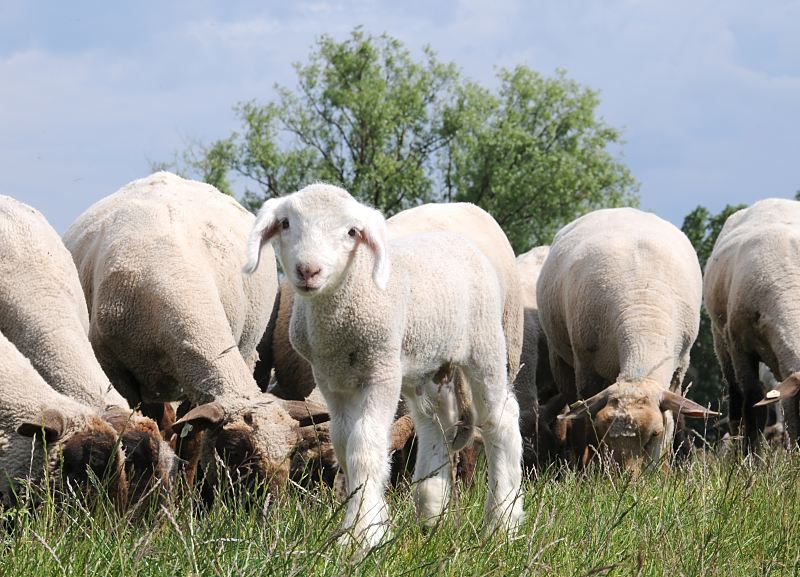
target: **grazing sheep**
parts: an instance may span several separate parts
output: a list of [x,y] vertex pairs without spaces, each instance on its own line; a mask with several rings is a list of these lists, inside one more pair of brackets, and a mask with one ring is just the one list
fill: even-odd
[[87,336],[89,325],[86,303],[72,258],[55,231],[38,211],[9,197],[0,195],[0,244],[3,248],[3,257],[0,261],[0,330],[32,364],[47,384],[60,393],[94,409],[121,434],[131,502],[136,502],[155,487],[167,488],[177,461],[173,451],[162,439],[157,427],[151,419],[132,413],[126,401],[113,388],[97,361]]
[[114,385],[132,405],[187,400],[196,406],[174,424],[173,429],[185,442],[204,430],[200,459],[209,489],[218,482],[217,455],[230,465],[246,487],[264,481],[277,488],[289,477],[292,455],[303,436],[301,426],[325,420],[325,411],[311,404],[296,408],[260,391],[252,376],[258,340],[265,330],[277,288],[276,270],[271,250],[265,258],[270,264],[249,278],[242,275],[243,256],[240,252],[255,218],[230,197],[208,185],[161,172],[133,182],[89,208],[69,229],[63,238],[75,261],[89,308],[90,322],[89,336],[102,366]]
[[[574,221],[558,231],[536,285],[540,322],[549,343],[551,368],[560,392],[573,408],[565,417],[572,420],[589,414],[598,437],[605,443],[618,463],[632,470],[659,459],[669,448],[674,429],[673,412],[695,417],[716,414],[676,393],[689,365],[689,352],[698,332],[701,294],[701,275],[697,257],[687,238],[676,227],[652,214],[629,208],[597,210]],[[583,420],[573,423],[578,430],[584,426]]]
[[109,497],[120,508],[127,501],[127,480],[123,466],[124,458],[115,430],[89,407],[52,389],[35,370],[31,364],[4,335],[0,332],[0,496],[4,504],[14,504],[17,500],[20,481],[27,479],[37,482],[47,478],[54,488],[68,487],[74,489],[92,491],[91,476],[103,481]]
[[329,406],[334,447],[345,474],[350,495],[343,526],[366,547],[377,544],[386,532],[387,514],[383,493],[386,482],[390,424],[402,389],[414,418],[420,451],[429,454],[428,463],[443,463],[437,471],[417,471],[416,501],[418,513],[425,522],[432,523],[445,509],[450,472],[447,441],[459,427],[429,408],[430,399],[438,395],[440,377],[451,367],[460,368],[467,380],[481,425],[488,463],[490,489],[486,505],[488,528],[514,529],[523,516],[519,495],[521,476],[521,440],[518,425],[519,409],[508,383],[508,360],[503,325],[506,289],[487,257],[466,237],[448,232],[418,234],[388,241],[386,223],[380,213],[359,203],[342,188],[317,183],[286,197],[268,200],[260,210],[248,244],[248,272],[256,271],[264,245],[271,241],[296,294],[290,328],[291,343],[313,366],[314,378]]
[[[743,422],[743,450],[747,453],[757,449],[759,437],[766,424],[767,412],[763,405],[783,400],[786,427],[791,445],[798,442],[800,431],[798,396],[800,389],[800,339],[796,335],[800,312],[797,296],[800,285],[800,269],[796,263],[800,254],[800,202],[782,199],[766,199],[735,213],[729,217],[717,239],[705,270],[704,297],[711,321],[715,350],[730,393],[730,425],[732,434],[737,436]],[[763,395],[758,373],[759,360],[767,365],[775,377],[782,381],[777,388],[778,393],[757,403]]]
[[561,451],[560,429],[562,425],[556,422],[556,416],[566,405],[558,391],[550,369],[547,340],[540,323],[536,293],[536,285],[543,265],[550,250],[550,246],[540,246],[518,256],[516,262],[521,285],[524,316],[524,336],[519,373],[513,387],[520,407],[520,427],[525,445],[525,467],[544,464],[556,457]]

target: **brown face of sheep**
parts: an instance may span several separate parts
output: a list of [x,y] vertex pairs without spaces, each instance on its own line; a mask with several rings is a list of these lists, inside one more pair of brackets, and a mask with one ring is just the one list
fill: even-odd
[[[260,402],[230,414],[218,403],[214,402],[205,404],[193,409],[173,425],[173,431],[181,437],[187,437],[205,430],[202,446],[202,461],[206,482],[213,486],[220,483],[233,485],[236,489],[251,492],[264,484],[271,490],[279,490],[289,478],[292,455],[303,437],[301,429],[307,424],[324,422],[329,419],[326,408],[301,401],[288,401],[277,400]],[[217,467],[220,461],[224,468]]]
[[22,424],[16,429],[19,434],[29,437],[40,436],[57,451],[57,455],[51,461],[56,468],[51,476],[55,489],[76,490],[90,496],[97,488],[92,477],[100,482],[103,489],[118,509],[123,510],[127,502],[128,485],[124,465],[124,458],[117,434],[112,427],[100,418],[90,416],[84,428],[66,438],[66,418],[57,410],[44,410],[40,418]]
[[591,416],[591,423],[606,452],[620,467],[635,473],[641,472],[643,468],[659,460],[668,448],[674,428],[673,414],[678,413],[690,417],[703,418],[720,414],[703,407],[668,390],[661,389],[657,383],[645,380],[632,382],[619,381],[589,399],[574,404],[569,412],[559,417],[566,420]]
[[121,409],[113,409],[103,414],[103,419],[108,422],[121,438],[121,442],[125,457],[125,469],[129,484],[129,504],[138,503],[144,497],[159,499],[169,490],[177,465],[177,459],[174,453],[163,439],[156,424],[152,419]]

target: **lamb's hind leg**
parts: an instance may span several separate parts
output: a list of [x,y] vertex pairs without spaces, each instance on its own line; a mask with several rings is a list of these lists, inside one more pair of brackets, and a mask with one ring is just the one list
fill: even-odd
[[417,515],[425,525],[433,525],[444,511],[449,500],[451,487],[451,466],[450,443],[458,417],[458,411],[450,384],[441,384],[428,380],[406,396],[415,424],[415,432],[417,436],[417,456],[414,474],[415,487],[414,492]]
[[485,508],[486,527],[489,531],[499,528],[513,533],[523,519],[523,507],[521,489],[522,440],[519,428],[519,409],[515,396],[508,386],[505,368],[505,351],[501,355],[491,363],[492,356],[488,353],[475,358],[485,360],[465,367],[465,375],[472,388],[474,402],[481,428],[488,465],[489,489]]

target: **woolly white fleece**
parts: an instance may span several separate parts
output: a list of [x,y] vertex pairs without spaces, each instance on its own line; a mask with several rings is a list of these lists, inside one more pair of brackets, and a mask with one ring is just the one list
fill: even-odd
[[[758,363],[763,361],[781,382],[780,390],[800,378],[800,336],[797,329],[800,322],[800,265],[800,202],[784,199],[765,199],[730,216],[719,235],[706,265],[704,285],[704,299],[711,321],[715,348],[730,394],[730,417],[732,434],[736,435],[743,419],[745,450],[757,449],[759,434],[766,422],[766,412],[752,407],[764,395],[758,376]],[[791,442],[796,443],[800,440],[800,421],[797,395],[783,395],[786,424]]]
[[128,409],[128,403],[114,389],[98,363],[88,339],[89,322],[86,304],[72,257],[55,231],[38,211],[12,198],[0,195],[0,244],[3,248],[3,257],[0,261],[0,329],[22,354],[26,356],[46,382],[57,391],[102,412],[109,405]]

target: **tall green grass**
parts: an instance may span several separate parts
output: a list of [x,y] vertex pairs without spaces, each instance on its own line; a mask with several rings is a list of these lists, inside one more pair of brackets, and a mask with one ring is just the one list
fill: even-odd
[[482,534],[482,516],[485,491],[484,471],[479,469],[474,486],[459,491],[456,501],[438,527],[426,532],[417,525],[407,485],[388,493],[393,526],[390,540],[360,559],[350,547],[336,545],[336,535],[342,507],[329,489],[308,491],[298,488],[246,507],[235,499],[220,499],[206,511],[195,497],[176,497],[147,513],[122,517],[100,499],[88,505],[74,499],[58,506],[46,498],[41,506],[4,510],[0,547],[0,576],[92,575],[105,576],[198,575],[505,575],[659,575],[782,576],[800,574],[800,455],[777,451],[769,453],[758,463],[731,456],[699,455],[669,472],[653,471],[636,478],[595,469],[585,472],[553,468],[524,483],[526,521],[517,538]]

